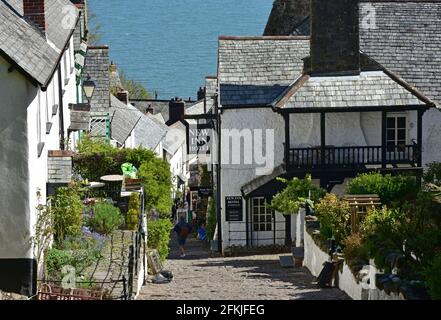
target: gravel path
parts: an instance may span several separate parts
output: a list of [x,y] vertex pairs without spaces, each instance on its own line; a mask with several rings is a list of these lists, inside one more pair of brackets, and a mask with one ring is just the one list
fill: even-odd
[[222,257],[210,258],[207,249],[200,241],[193,239],[188,240],[187,256],[183,259],[179,258],[178,248],[175,243],[176,239],[172,239],[170,256],[166,264],[166,269],[172,271],[174,275],[173,282],[166,284],[154,284],[149,281],[142,289],[138,299],[143,300],[210,300],[214,299],[229,300],[249,299],[258,300],[289,300],[293,299],[326,300],[349,299],[345,293],[335,288],[320,289],[312,283],[315,279],[306,268],[280,268],[279,255],[259,255],[236,257]]

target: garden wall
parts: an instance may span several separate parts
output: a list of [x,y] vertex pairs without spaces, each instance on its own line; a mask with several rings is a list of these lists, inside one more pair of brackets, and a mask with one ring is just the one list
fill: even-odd
[[[402,294],[398,294],[394,293],[388,294],[386,292],[375,287],[375,275],[378,271],[372,266],[366,266],[366,269],[370,269],[370,273],[366,273],[362,281],[356,279],[353,273],[345,261],[342,268],[339,272],[335,285],[355,300],[405,300]],[[321,248],[314,240],[312,235],[316,234],[320,231],[312,228],[308,228],[308,222],[304,222],[304,256],[303,265],[311,272],[313,276],[317,277],[321,271],[325,262],[330,260],[327,252]],[[370,275],[370,282],[369,289],[367,283],[363,284]]]

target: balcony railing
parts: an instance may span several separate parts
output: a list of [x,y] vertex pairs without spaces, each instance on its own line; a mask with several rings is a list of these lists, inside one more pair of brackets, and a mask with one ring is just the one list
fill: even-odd
[[361,167],[367,165],[401,164],[418,165],[419,149],[418,145],[414,145],[378,146],[350,146],[344,147],[326,146],[322,151],[322,147],[300,148],[293,148],[289,150],[287,164],[289,168],[305,169],[318,168],[352,168]]

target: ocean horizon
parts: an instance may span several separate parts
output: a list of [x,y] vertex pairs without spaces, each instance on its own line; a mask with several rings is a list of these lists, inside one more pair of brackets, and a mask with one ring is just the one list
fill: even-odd
[[91,20],[91,25],[100,25],[101,44],[110,45],[110,57],[117,65],[119,70],[123,72],[130,78],[141,82],[154,97],[156,92],[159,99],[168,99],[175,96],[195,99],[198,88],[204,85],[204,78],[208,75],[215,75],[217,70],[217,58],[218,36],[223,35],[262,35],[272,6],[272,0],[147,0],[89,0],[89,6],[95,17]]

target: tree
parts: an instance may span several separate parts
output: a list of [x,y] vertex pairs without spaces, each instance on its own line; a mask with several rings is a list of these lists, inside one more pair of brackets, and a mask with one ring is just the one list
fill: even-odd
[[143,84],[138,81],[130,79],[126,76],[124,72],[120,72],[120,77],[121,83],[123,88],[129,92],[129,97],[132,99],[148,99],[150,98],[150,94]]
[[91,11],[89,7],[87,9],[88,33],[87,35],[88,39],[88,44],[91,45],[97,45],[100,41],[102,37],[101,30],[101,25],[93,22],[96,20],[96,14]]

